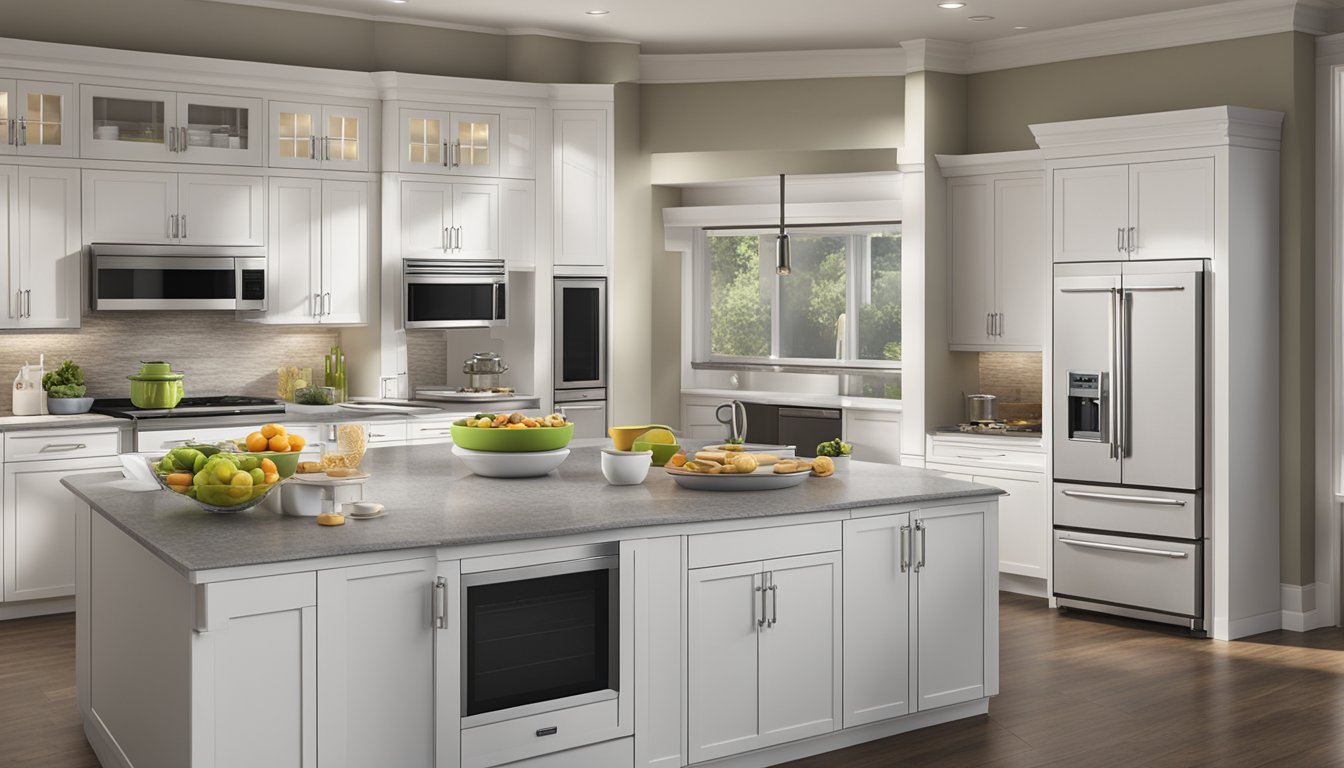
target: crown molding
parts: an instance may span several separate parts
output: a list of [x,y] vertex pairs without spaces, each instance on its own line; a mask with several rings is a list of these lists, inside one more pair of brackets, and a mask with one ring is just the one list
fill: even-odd
[[900,76],[906,73],[905,54],[902,48],[758,52],[754,53],[664,54],[644,54],[640,56],[640,82],[645,84],[700,83],[712,82],[886,76]]
[[503,33],[512,36],[541,36],[587,43],[611,43],[639,45],[638,41],[621,38],[607,38],[595,37],[535,27],[511,27],[504,29]]
[[1230,146],[1279,151],[1283,114],[1279,112],[1239,107],[1220,106],[1185,110],[1033,125],[1029,126],[1046,159],[1054,159],[1215,146]]
[[941,173],[945,178],[996,173],[1034,172],[1043,170],[1045,155],[1041,150],[1024,150],[1018,151],[961,155],[935,154]]
[[1318,63],[1329,65],[1336,64],[1344,64],[1344,33],[1339,33],[1316,38],[1316,56]]
[[972,45],[932,39],[921,39],[900,42],[906,54],[906,74],[924,71],[933,71],[957,74],[967,74],[971,71],[967,67],[971,55]]

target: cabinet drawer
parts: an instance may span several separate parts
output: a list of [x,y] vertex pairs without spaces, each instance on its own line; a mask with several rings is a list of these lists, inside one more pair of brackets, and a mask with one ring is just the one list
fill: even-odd
[[842,537],[842,522],[837,521],[742,531],[694,535],[688,537],[688,568],[697,568],[840,550]]
[[546,755],[509,764],[508,768],[634,768],[634,737],[628,737]]
[[113,456],[120,453],[120,432],[115,429],[95,430],[60,430],[4,433],[4,460],[10,462],[40,460]]
[[390,421],[386,422],[372,422],[367,425],[369,442],[372,445],[395,443],[404,443],[408,437],[408,426],[406,421]]
[[425,421],[413,420],[409,422],[407,434],[410,439],[418,443],[435,442],[451,442],[451,428],[452,420],[443,420]]
[[465,729],[461,740],[462,768],[485,768],[571,748],[622,735],[619,731],[618,699],[612,699]]
[[1202,568],[1202,544],[1115,536],[1056,530],[1054,534],[1054,594],[1059,597],[1093,600],[1123,606],[1188,616],[1198,615]]
[[1193,539],[1202,538],[1202,494],[1179,492],[1091,486],[1056,483],[1053,488],[1055,525],[1149,535]]
[[1003,445],[952,441],[931,440],[929,444],[929,454],[926,461],[972,467],[980,466],[1043,472],[1046,465],[1045,452],[1025,450],[1020,446],[1014,445],[1010,442],[1019,438],[1004,438],[988,438],[1008,443]]

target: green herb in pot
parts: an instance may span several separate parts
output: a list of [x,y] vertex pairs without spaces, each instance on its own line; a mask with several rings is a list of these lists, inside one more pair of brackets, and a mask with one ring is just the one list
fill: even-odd
[[816,448],[816,456],[840,457],[852,455],[853,445],[843,442],[839,437],[835,439],[818,444]]
[[71,360],[65,360],[58,368],[45,374],[42,380],[42,385],[49,398],[81,398],[86,396],[87,388],[84,383],[84,375],[80,367]]
[[294,403],[302,405],[315,405],[322,406],[335,404],[335,396],[334,389],[327,387],[314,386],[296,389],[294,393]]

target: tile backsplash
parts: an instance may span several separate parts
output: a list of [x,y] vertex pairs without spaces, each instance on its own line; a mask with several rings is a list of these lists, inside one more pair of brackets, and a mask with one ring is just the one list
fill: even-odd
[[1040,418],[1042,397],[1042,353],[1013,353],[999,352],[995,353],[979,353],[978,361],[980,393],[996,395],[1000,419]]
[[312,367],[315,379],[321,377],[323,355],[339,341],[339,330],[331,328],[270,326],[236,320],[233,312],[102,312],[84,314],[80,330],[0,332],[0,415],[11,413],[13,379],[26,361],[36,364],[43,353],[49,370],[72,358],[84,370],[90,394],[97,397],[130,397],[126,377],[137,372],[141,361],[164,360],[185,374],[184,387],[187,396],[224,394],[262,396],[276,396],[276,370],[283,366]]

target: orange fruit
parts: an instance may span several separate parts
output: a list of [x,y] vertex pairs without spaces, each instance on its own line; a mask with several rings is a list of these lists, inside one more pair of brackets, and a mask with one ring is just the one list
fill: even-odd
[[273,435],[269,440],[269,447],[271,451],[280,452],[288,452],[290,445],[289,440],[287,435],[282,433]]
[[264,484],[268,485],[273,484],[279,481],[279,477],[278,473],[272,472],[264,474]]
[[246,447],[248,451],[255,452],[266,451],[268,448],[268,438],[260,432],[252,432],[246,438]]
[[269,423],[261,427],[260,432],[263,436],[269,440],[278,435],[285,435],[286,433],[285,426],[273,423]]
[[291,451],[300,451],[305,447],[306,443],[305,439],[300,435],[296,434],[288,435],[289,449]]
[[193,475],[190,473],[174,473],[166,476],[165,480],[168,485],[175,486],[180,486],[184,487],[192,485]]
[[259,468],[267,475],[275,474],[278,473],[278,469],[274,462],[269,458],[263,458],[259,463]]

